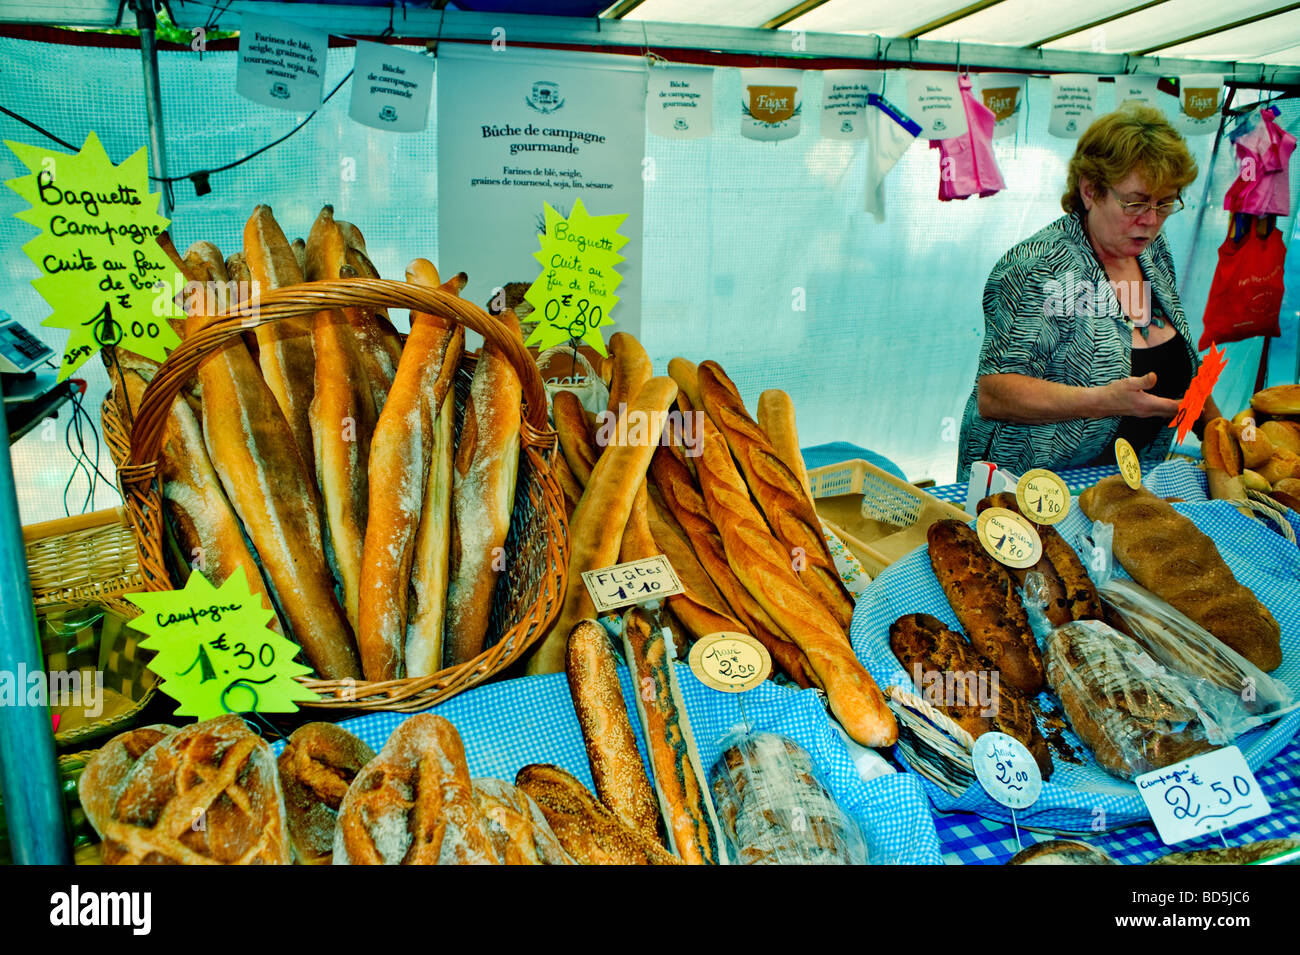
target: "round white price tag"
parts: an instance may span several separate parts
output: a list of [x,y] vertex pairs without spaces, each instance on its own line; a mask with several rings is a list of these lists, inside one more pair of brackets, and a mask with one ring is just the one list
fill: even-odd
[[762,684],[771,671],[771,659],[768,650],[751,635],[733,632],[720,632],[703,637],[692,646],[688,659],[689,666],[699,680],[714,689],[729,692],[745,692]]
[[1005,565],[1015,568],[1026,568],[1035,565],[1042,556],[1042,544],[1038,533],[1028,521],[1020,515],[1005,508],[989,507],[978,515],[976,526],[977,535],[985,548],[994,558]]
[[989,731],[976,739],[972,755],[974,769],[977,779],[993,800],[1012,809],[1023,809],[1032,805],[1040,796],[1042,784],[1041,771],[1026,747],[1010,735]]
[[1141,466],[1137,455],[1131,444],[1126,439],[1120,438],[1116,440],[1114,449],[1118,468],[1124,480],[1130,488],[1136,490],[1141,488]]
[[1016,494],[1017,502],[1022,514],[1039,525],[1052,525],[1063,519],[1069,511],[1071,503],[1071,495],[1065,482],[1053,472],[1047,469],[1032,469],[1024,474],[1017,483]]

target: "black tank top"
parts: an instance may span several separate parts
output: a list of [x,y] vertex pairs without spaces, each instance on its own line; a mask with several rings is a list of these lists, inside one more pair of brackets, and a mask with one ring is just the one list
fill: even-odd
[[[1180,400],[1189,388],[1193,373],[1182,336],[1175,330],[1174,336],[1166,342],[1152,347],[1132,349],[1131,375],[1138,378],[1152,372],[1157,375],[1157,381],[1150,393],[1165,398]],[[1124,416],[1121,421],[1116,437],[1123,437],[1139,452],[1156,438],[1169,424],[1171,419]]]

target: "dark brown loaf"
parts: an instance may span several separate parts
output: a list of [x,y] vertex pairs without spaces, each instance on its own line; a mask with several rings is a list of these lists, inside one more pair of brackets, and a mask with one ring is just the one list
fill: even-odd
[[376,754],[369,746],[352,734],[331,723],[315,722],[303,725],[293,732],[277,762],[286,808],[289,833],[296,860],[302,864],[331,864],[339,809],[350,785],[360,771]]
[[534,764],[523,767],[516,776],[515,785],[536,802],[567,853],[582,865],[680,865],[681,861],[659,845],[629,826],[602,804],[573,776],[559,767],[545,764]]
[[709,416],[724,436],[752,494],[776,537],[792,555],[800,580],[847,633],[851,623],[854,604],[840,579],[811,499],[798,478],[780,458],[767,436],[746,410],[737,388],[716,362],[706,361],[698,367],[700,393]]
[[460,738],[451,722],[424,712],[404,721],[393,733],[378,756],[371,760],[352,782],[340,808],[334,848],[334,864],[377,865],[496,864],[497,860],[473,797],[473,788]]
[[[917,694],[947,715],[975,739],[987,732],[1000,732],[1013,737],[1025,745],[1037,763],[1045,780],[1051,777],[1053,766],[1048,746],[1038,727],[1031,701],[1011,686],[1003,685],[995,667],[962,638],[933,616],[918,613],[902,616],[890,626],[890,647],[915,683],[919,670],[922,683],[917,685]],[[934,674],[929,678],[941,680],[946,688],[951,673],[953,696],[940,702],[930,699],[925,684],[926,674]],[[988,694],[982,702],[979,698],[978,683],[983,680]]]
[[927,533],[930,563],[951,606],[974,647],[998,668],[1003,682],[1032,696],[1042,689],[1044,678],[1042,658],[1023,606],[1015,591],[1015,582],[1006,569],[986,553],[974,530],[957,520],[943,519],[930,526]]
[[240,716],[228,715],[189,726],[155,743],[133,765],[103,831],[102,857],[104,864],[238,864],[245,865],[290,864],[291,855],[283,801],[274,757],[264,740],[248,730]]
[[572,699],[589,760],[597,795],[604,804],[630,826],[656,842],[663,843],[659,831],[659,807],[640,757],[619,682],[615,659],[603,627],[594,620],[582,620],[574,627],[569,636],[566,657],[566,671]]
[[1181,611],[1260,669],[1268,672],[1281,665],[1280,627],[1267,608],[1237,580],[1219,554],[1213,540],[1198,529],[1195,524],[1145,488],[1137,490],[1128,487],[1119,476],[1112,476],[1085,490],[1078,501],[1088,518],[1114,524],[1114,556],[1135,581]]
[[[1034,566],[1022,569],[1009,568],[1023,589],[1029,573],[1036,571],[1042,575],[1047,584],[1048,605],[1044,613],[1053,627],[1078,619],[1104,619],[1104,609],[1100,598],[1087,572],[1074,549],[1065,541],[1053,526],[1034,524],[1044,548],[1042,556]],[[1003,492],[984,499],[977,507],[977,514],[989,506],[1000,507],[1023,515],[1014,494]]]

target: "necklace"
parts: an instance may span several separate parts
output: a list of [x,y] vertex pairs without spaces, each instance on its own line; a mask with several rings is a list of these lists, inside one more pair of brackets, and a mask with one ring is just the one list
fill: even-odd
[[[1126,326],[1130,332],[1139,331],[1144,341],[1149,341],[1151,328],[1164,329],[1167,320],[1154,301],[1154,295],[1150,295],[1146,315],[1142,320],[1133,320],[1122,306],[1118,310],[1117,320]],[[1088,228],[1086,217],[1080,212],[1079,219],[1091,254],[1104,275],[1109,276],[1101,260]],[[1143,297],[1147,298],[1145,293],[1149,286],[1144,280],[1140,285]],[[1118,283],[1110,282],[1113,293]],[[1119,305],[1119,297],[1117,293],[1116,301]]]

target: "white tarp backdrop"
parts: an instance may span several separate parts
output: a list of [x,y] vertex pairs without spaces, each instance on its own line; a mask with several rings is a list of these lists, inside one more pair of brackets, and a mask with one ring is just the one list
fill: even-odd
[[[992,198],[939,203],[939,156],[922,140],[909,149],[887,179],[885,223],[862,211],[867,144],[821,138],[822,76],[812,71],[803,78],[804,121],[798,137],[782,142],[754,142],[739,133],[740,71],[725,67],[714,72],[715,133],[697,141],[645,137],[655,176],[644,183],[642,337],[659,373],[673,355],[720,361],[752,405],[763,388],[782,387],[793,395],[804,446],[844,439],[893,458],[911,478],[954,479],[958,422],[974,373],[983,325],[979,299],[989,270],[1004,250],[1060,215],[1059,200],[1073,141],[1048,136],[1049,80],[1029,80],[1015,136],[994,143],[1008,189]],[[411,257],[428,256],[444,270],[458,270],[457,244],[439,242],[439,109],[423,134],[392,134],[350,121],[346,85],[298,135],[244,165],[212,177],[212,193],[197,199],[188,181],[177,184],[173,234],[181,249],[200,238],[215,241],[227,253],[239,246],[244,223],[256,202],[270,202],[289,236],[304,235],[324,202],[362,229],[382,274],[398,277]],[[138,51],[71,47],[0,38],[0,101],[78,146],[93,128],[117,162],[148,141]],[[234,53],[161,52],[161,78],[172,175],[224,164],[285,134],[299,117],[248,102],[234,94]],[[1207,168],[1213,135],[1188,139],[1203,175],[1188,192],[1188,209],[1166,224],[1193,333],[1199,336],[1200,320],[1227,220],[1221,200],[1237,169],[1225,143],[1212,170]],[[63,444],[66,410],[56,430],[39,428],[13,448],[23,522],[63,516],[62,490],[73,469]],[[0,189],[0,249],[5,250],[4,308],[59,351],[65,333],[40,327],[49,309],[29,284],[37,271],[19,249],[35,232],[12,215],[25,204],[9,189]],[[1229,364],[1214,394],[1226,412],[1242,408],[1253,386],[1260,340],[1225,346]],[[1300,258],[1291,256],[1281,338],[1272,349],[1273,382],[1295,380]],[[1190,271],[1186,262],[1206,174],[1211,176],[1209,208]],[[107,382],[97,362],[90,362],[87,406],[96,422]],[[326,66],[327,92],[351,69],[352,50],[332,49]],[[7,117],[0,117],[0,138],[35,142],[38,134]],[[0,176],[8,180],[24,172],[8,149],[0,149]],[[1300,129],[1300,103],[1282,101],[1282,124]],[[901,100],[907,82],[891,74],[884,95]],[[1113,108],[1113,85],[1102,83],[1097,108]],[[113,506],[117,495],[102,485],[94,506]],[[79,478],[70,504],[78,511],[86,488]],[[1294,216],[1281,224],[1290,245]],[[100,468],[112,478],[106,452]]]

